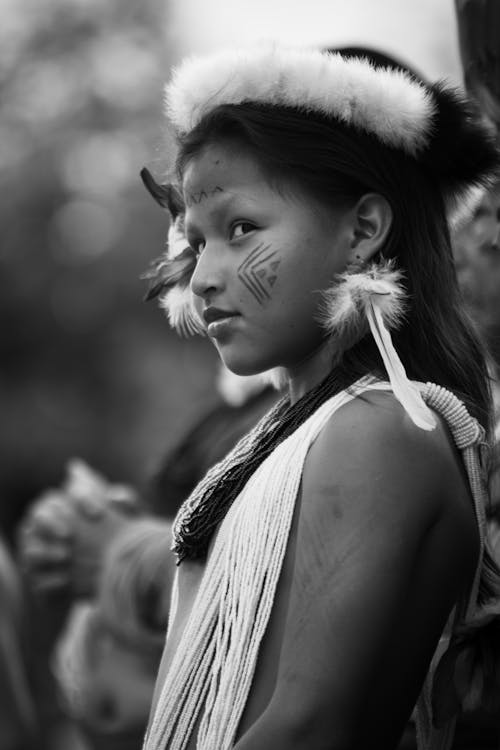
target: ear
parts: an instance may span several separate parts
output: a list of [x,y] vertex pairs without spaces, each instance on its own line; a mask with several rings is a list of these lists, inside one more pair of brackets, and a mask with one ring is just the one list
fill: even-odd
[[349,262],[366,262],[384,247],[392,225],[393,215],[390,204],[382,195],[375,193],[368,193],[361,197],[353,210],[353,221],[350,247]]

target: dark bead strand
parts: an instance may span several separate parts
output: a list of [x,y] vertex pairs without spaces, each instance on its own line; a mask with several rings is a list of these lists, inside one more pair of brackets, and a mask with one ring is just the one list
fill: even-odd
[[197,558],[205,556],[212,536],[218,524],[222,521],[232,504],[254,472],[273,450],[296,430],[313,413],[329,398],[335,395],[354,382],[354,378],[339,377],[337,372],[333,371],[317,386],[307,393],[295,404],[290,405],[288,398],[282,399],[269,414],[260,421],[256,428],[239,443],[226,460],[214,467],[181,508],[174,526],[174,548],[179,562],[186,557]]

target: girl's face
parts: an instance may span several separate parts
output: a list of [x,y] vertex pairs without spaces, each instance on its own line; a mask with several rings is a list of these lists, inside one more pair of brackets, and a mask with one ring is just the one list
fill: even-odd
[[199,258],[190,283],[198,313],[205,320],[208,335],[212,338],[225,364],[237,374],[250,374],[281,366],[292,369],[308,359],[320,348],[325,336],[316,318],[321,300],[321,292],[330,286],[336,273],[343,271],[350,257],[351,213],[346,209],[327,208],[288,182],[281,182],[279,188],[271,186],[256,161],[237,147],[216,144],[208,146],[190,161],[184,173],[183,186],[186,209],[186,232],[189,243]]

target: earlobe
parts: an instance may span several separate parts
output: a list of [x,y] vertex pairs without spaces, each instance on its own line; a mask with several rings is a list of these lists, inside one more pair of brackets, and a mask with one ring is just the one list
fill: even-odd
[[359,263],[366,262],[384,247],[392,225],[392,210],[390,204],[382,195],[375,193],[364,194],[355,206],[351,245],[351,256],[350,261]]

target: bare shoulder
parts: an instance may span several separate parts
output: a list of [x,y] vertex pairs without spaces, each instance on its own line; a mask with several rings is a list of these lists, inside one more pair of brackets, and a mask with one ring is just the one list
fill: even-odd
[[372,391],[342,407],[329,421],[311,447],[305,462],[300,494],[281,581],[278,601],[286,612],[283,629],[275,624],[279,646],[279,665],[276,689],[260,726],[283,727],[290,727],[289,737],[304,737],[303,743],[292,747],[324,747],[324,737],[331,737],[331,747],[394,747],[417,698],[424,676],[453,606],[468,590],[477,560],[477,531],[467,482],[459,455],[445,425],[439,419],[436,429],[427,433],[414,426],[392,394]]
[[351,524],[358,528],[384,529],[399,524],[407,535],[413,534],[415,544],[437,523],[445,526],[451,542],[469,547],[474,558],[476,530],[469,488],[460,455],[444,421],[436,414],[437,427],[431,431],[425,431],[415,426],[391,392],[369,391],[345,405],[331,418],[311,448],[306,461],[303,480],[304,515],[327,526],[330,519],[337,528]]

